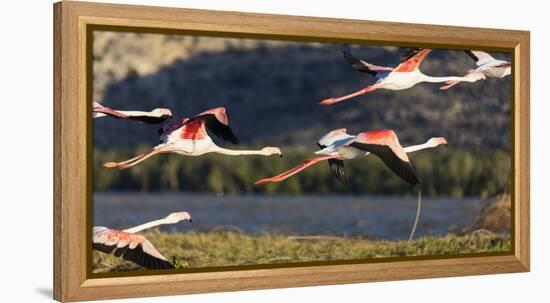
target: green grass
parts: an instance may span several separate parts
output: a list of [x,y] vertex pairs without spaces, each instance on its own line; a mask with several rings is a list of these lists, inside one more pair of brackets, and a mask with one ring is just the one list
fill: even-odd
[[[273,235],[251,236],[232,231],[220,231],[204,233],[167,233],[156,230],[143,233],[155,246],[160,252],[170,260],[176,255],[184,266],[189,268],[262,264],[359,259],[410,256],[426,256],[480,252],[490,252],[507,251],[511,249],[511,239],[509,235],[498,235],[487,232],[475,232],[469,235],[448,235],[441,237],[425,237],[410,242],[404,241],[373,241],[357,238],[323,237],[316,238],[279,236]],[[94,252],[93,259],[93,266],[94,272],[105,272],[139,270],[143,268],[135,264],[110,255]]]

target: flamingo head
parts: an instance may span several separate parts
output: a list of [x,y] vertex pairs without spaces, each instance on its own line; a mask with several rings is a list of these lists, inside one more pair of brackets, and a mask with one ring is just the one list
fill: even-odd
[[280,155],[278,156],[282,157],[282,151],[277,147],[265,147],[261,150],[263,154],[268,156],[273,155]]
[[170,118],[172,117],[172,113],[170,109],[164,108],[157,108],[152,111],[152,113],[156,116]]
[[428,144],[433,147],[434,147],[441,145],[445,145],[447,148],[448,144],[445,138],[443,137],[433,137],[435,138],[431,138],[428,140]]
[[175,224],[181,221],[186,220],[192,223],[192,219],[190,214],[187,212],[183,211],[181,212],[174,212],[169,214],[165,219],[165,221],[169,224]]

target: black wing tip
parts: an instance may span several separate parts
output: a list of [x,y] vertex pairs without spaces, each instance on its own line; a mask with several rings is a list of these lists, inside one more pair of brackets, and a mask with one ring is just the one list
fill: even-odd
[[352,57],[351,51],[349,47],[344,47],[343,49],[342,47],[342,52],[343,56],[347,59],[347,57],[351,57],[350,56]]
[[390,147],[383,145],[379,145],[355,142],[354,142],[349,145],[366,151],[367,151],[375,155],[382,160],[387,167],[398,177],[405,182],[414,187],[420,184],[420,183],[414,171],[411,163],[403,160],[398,157],[393,152]]
[[409,184],[414,187],[420,185],[420,182],[416,176],[417,175],[413,175],[414,177],[414,178],[408,181],[405,181]]
[[408,60],[418,53],[419,52],[425,48],[415,47],[410,47],[412,48],[407,48],[404,53],[400,56],[400,62],[403,62]]
[[473,50],[464,50],[465,53],[469,56],[476,62],[480,59],[471,51]]
[[[171,262],[164,260],[159,260],[159,262],[153,262],[153,263],[155,267],[154,269],[175,269],[175,267]],[[155,263],[157,264],[154,264]]]
[[342,160],[334,159],[329,159],[328,162],[332,173],[337,180],[346,187],[349,187],[349,184],[345,174],[344,162]]
[[173,118],[170,116],[164,115],[160,117],[140,116],[131,116],[126,119],[130,120],[135,121],[147,124],[158,124],[162,123],[171,118]]
[[111,245],[111,246],[101,243],[94,243],[96,242],[92,243],[92,247],[94,250],[99,251],[104,253],[109,254],[116,248],[116,245]]
[[240,144],[240,140],[237,138],[229,127],[230,126],[226,126],[226,129],[221,129],[217,131],[212,130],[215,135],[219,137],[221,137],[222,140],[231,142],[234,145],[238,145]]
[[214,114],[208,113],[210,114],[201,115],[200,118],[202,118],[205,123],[207,129],[215,135],[225,141],[229,141],[233,144],[236,145],[240,144],[240,140],[237,137],[233,132],[230,126],[221,122],[216,118]]
[[231,135],[229,139],[228,139],[231,143],[235,145],[239,145],[240,144],[240,140],[231,132]]
[[345,187],[348,188],[350,187],[350,185],[346,177],[344,176],[337,176],[338,181]]
[[350,49],[348,48],[346,48],[342,50],[342,55],[343,53],[344,58],[348,64],[353,64],[351,65],[358,64],[361,66],[363,65],[358,58],[353,55],[352,54]]
[[175,266],[171,263],[169,261],[152,256],[143,251],[143,245],[140,244],[133,249],[127,249],[124,253],[122,257],[126,260],[131,261],[147,269],[157,270],[160,269],[175,269]]

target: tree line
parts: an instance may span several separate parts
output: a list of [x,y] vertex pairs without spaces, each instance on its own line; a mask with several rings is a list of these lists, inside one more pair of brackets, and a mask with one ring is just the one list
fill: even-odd
[[[122,161],[148,149],[144,145],[135,149],[129,150],[95,148],[93,153],[94,171],[93,188],[97,191],[142,191],[146,192],[163,191],[206,192],[231,194],[248,193],[287,194],[291,195],[306,194],[365,194],[378,195],[401,194],[412,194],[416,192],[397,177],[375,156],[345,161],[346,174],[349,182],[348,188],[332,177],[328,164],[321,163],[307,169],[281,183],[254,186],[255,181],[278,174],[313,156],[311,152],[303,149],[284,149],[284,158],[256,156],[235,157],[213,154],[196,157],[187,157],[176,155],[162,155],[153,157],[134,167],[126,170],[110,169],[102,167],[102,163],[110,161]],[[491,153],[479,154],[447,148],[416,153],[409,155],[420,181],[423,193],[430,196],[441,195],[453,197],[475,196],[488,197],[505,192],[510,192],[511,170],[511,158],[508,152],[498,150]]]

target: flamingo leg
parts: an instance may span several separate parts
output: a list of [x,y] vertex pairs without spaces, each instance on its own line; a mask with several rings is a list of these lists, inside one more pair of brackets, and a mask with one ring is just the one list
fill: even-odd
[[280,182],[294,175],[307,168],[320,162],[320,161],[327,160],[335,158],[339,158],[342,156],[337,155],[333,156],[323,156],[307,160],[292,168],[291,169],[271,178],[266,178],[256,181],[254,185],[258,185],[271,182]]
[[[127,160],[120,162],[115,163],[118,165],[120,165],[127,164],[136,160],[141,157],[143,157],[145,153],[141,153],[143,154],[140,154],[134,157]],[[107,162],[110,163],[114,163],[112,162]]]
[[452,87],[456,85],[462,81],[448,81],[444,83],[448,84],[439,88],[441,90],[447,90]]
[[417,225],[419,221],[421,209],[421,200],[422,194],[421,196],[421,191],[419,188],[418,194],[418,198],[416,214],[413,226],[408,239],[409,244],[412,239],[413,239]]
[[362,95],[375,90],[379,88],[375,86],[369,86],[365,88],[355,92],[341,97],[333,98],[326,99],[318,103],[321,105],[325,106],[329,106],[335,103],[343,101],[357,96]]
[[103,108],[95,108],[94,107],[93,112],[101,113],[119,118],[125,119],[129,117],[128,115],[124,114],[112,109],[105,107],[101,107]]
[[164,153],[173,151],[174,150],[170,149],[162,147],[163,148],[155,148],[147,152],[141,154],[131,159],[125,161],[119,162],[108,162],[103,164],[104,167],[109,168],[113,168],[126,169],[136,165],[155,155],[160,153]]

